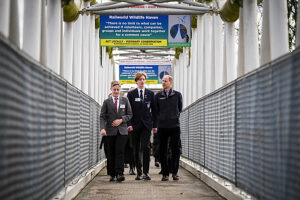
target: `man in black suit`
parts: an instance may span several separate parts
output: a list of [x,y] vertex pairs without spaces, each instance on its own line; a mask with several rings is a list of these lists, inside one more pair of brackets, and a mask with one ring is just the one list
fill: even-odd
[[[134,90],[128,92],[127,98],[129,99],[130,104],[132,108],[133,115],[132,119],[128,123],[128,131],[133,131],[133,136],[134,152],[135,162],[137,170],[137,175],[136,180],[151,180],[149,175],[150,153],[150,141],[151,131],[152,127],[155,134],[157,132],[156,119],[156,110],[154,100],[154,92],[144,87],[145,82],[147,77],[146,73],[142,72],[137,72],[135,76],[135,81],[138,87]],[[141,170],[143,165],[143,171]],[[141,163],[143,159],[143,164]]]

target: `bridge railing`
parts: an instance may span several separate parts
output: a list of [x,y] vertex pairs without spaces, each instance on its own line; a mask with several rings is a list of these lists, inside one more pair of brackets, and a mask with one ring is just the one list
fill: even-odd
[[182,156],[195,162],[233,183],[250,194],[260,199],[300,199],[300,181],[300,154],[299,150],[300,138],[300,50],[298,49],[293,52],[265,65],[258,69],[241,77],[218,90],[199,99],[184,110],[181,114],[181,120]]
[[1,34],[0,37],[0,140],[0,199],[49,199],[79,176],[95,165],[104,158],[104,152],[98,148],[102,137],[99,133],[99,117],[100,105],[91,98],[78,89],[71,85],[65,80],[33,60],[10,44]]

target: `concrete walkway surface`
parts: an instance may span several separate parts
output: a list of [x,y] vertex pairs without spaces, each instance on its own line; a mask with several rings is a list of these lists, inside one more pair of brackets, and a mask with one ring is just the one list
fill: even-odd
[[178,174],[180,177],[180,181],[174,181],[170,175],[169,180],[165,182],[161,181],[161,175],[159,175],[160,168],[155,167],[152,159],[150,166],[150,176],[152,180],[148,181],[142,180],[139,181],[135,180],[136,175],[129,175],[129,168],[125,168],[125,182],[109,182],[110,177],[106,175],[106,168],[102,169],[98,175],[81,191],[75,199],[78,200],[97,200],[101,199],[106,200],[140,200],[138,199],[147,200],[153,199],[164,200],[175,200],[179,199],[190,200],[190,199],[197,200],[220,200],[225,199],[220,196],[212,189],[193,175],[181,167]]

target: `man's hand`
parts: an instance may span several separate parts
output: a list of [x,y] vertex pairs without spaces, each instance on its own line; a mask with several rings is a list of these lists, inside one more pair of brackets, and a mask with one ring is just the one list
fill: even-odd
[[154,134],[157,133],[157,128],[153,128],[153,132]]
[[102,129],[100,132],[102,136],[106,136],[107,135],[105,129]]
[[116,119],[118,120],[114,120],[112,124],[113,127],[116,127],[120,125],[123,121],[122,119]]
[[133,127],[132,126],[128,126],[128,130],[129,132],[133,131]]

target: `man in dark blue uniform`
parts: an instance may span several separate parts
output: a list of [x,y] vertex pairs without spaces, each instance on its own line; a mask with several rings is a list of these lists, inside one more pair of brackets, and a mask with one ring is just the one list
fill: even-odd
[[[151,180],[149,175],[150,153],[150,141],[151,131],[152,127],[155,134],[157,131],[156,124],[156,110],[154,100],[154,92],[144,87],[145,82],[147,77],[146,73],[142,72],[137,72],[135,76],[135,81],[138,87],[134,90],[128,92],[127,97],[128,98],[132,108],[133,115],[132,119],[128,123],[128,131],[133,131],[133,135],[134,153],[136,167],[137,171],[137,175],[136,180]],[[141,170],[143,165],[143,171]]]
[[[155,96],[157,118],[158,124],[158,132],[160,139],[160,157],[162,172],[162,181],[169,181],[169,173],[172,173],[173,180],[179,180],[179,176],[177,175],[179,166],[180,150],[181,146],[180,135],[180,122],[179,120],[182,109],[182,97],[181,93],[172,89],[173,77],[168,75],[164,75],[162,82],[163,90],[157,93]],[[170,137],[170,146],[172,155],[170,164],[168,161],[168,141]]]

